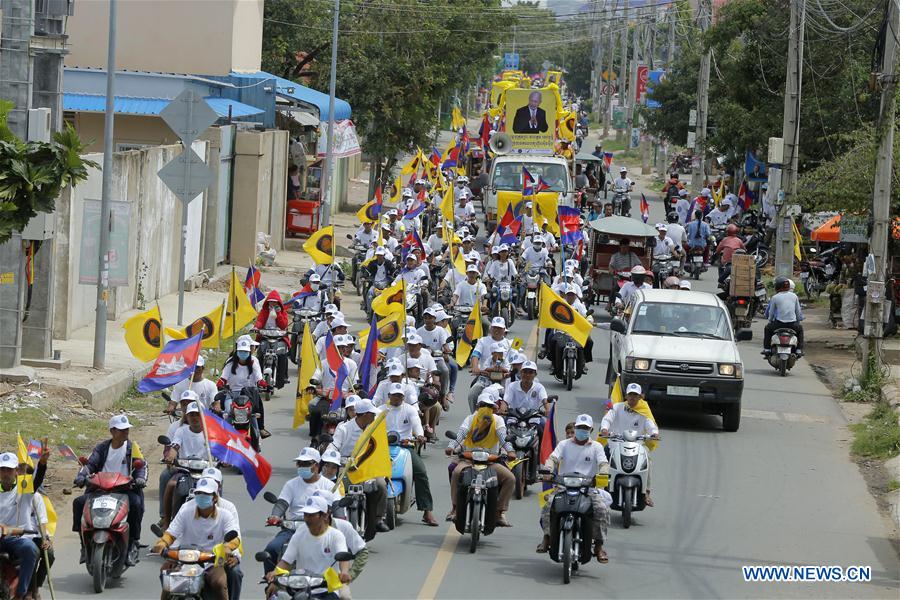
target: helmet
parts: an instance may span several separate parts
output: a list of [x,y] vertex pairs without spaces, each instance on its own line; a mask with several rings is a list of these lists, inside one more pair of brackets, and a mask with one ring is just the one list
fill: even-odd
[[742,254],[747,254],[746,250],[742,248],[737,248],[739,249],[734,250],[733,255]]
[[680,279],[675,276],[669,276],[664,280],[663,284],[665,288],[673,287],[678,288],[680,285]]
[[729,224],[726,229],[726,234],[730,236],[737,235],[738,231],[739,231],[738,227],[734,224]]
[[781,276],[775,278],[774,285],[775,291],[780,291],[789,287],[790,285],[788,278]]
[[678,216],[676,212],[672,211],[667,214],[667,222],[670,223],[676,223],[678,220]]
[[630,270],[631,275],[646,275],[647,272],[645,268],[641,265],[636,265]]

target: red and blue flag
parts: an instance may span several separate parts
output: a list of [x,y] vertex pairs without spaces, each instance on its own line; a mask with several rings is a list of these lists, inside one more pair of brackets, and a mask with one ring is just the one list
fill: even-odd
[[240,470],[245,481],[249,495],[254,499],[267,483],[271,475],[272,468],[269,462],[260,454],[254,450],[248,440],[243,434],[239,433],[228,423],[214,414],[203,409],[211,454],[217,459]]
[[326,335],[325,345],[327,366],[333,374],[334,378],[334,389],[332,395],[332,401],[329,410],[334,411],[340,409],[343,397],[342,386],[345,379],[350,375],[347,367],[330,331]]
[[57,445],[58,452],[62,458],[66,460],[77,461],[77,457],[73,449],[69,446],[65,444]]
[[560,229],[560,241],[564,244],[574,244],[583,239],[580,229],[580,210],[573,207],[563,206],[559,206],[557,210]]
[[138,383],[137,390],[143,393],[161,390],[176,384],[190,376],[193,372],[199,355],[202,338],[202,332],[190,338],[170,341],[166,344],[147,375]]
[[518,235],[521,224],[521,220],[513,212],[512,203],[508,204],[504,214],[497,226],[496,231],[499,236],[502,243],[510,244],[518,242]]
[[363,392],[370,399],[374,396],[378,383],[377,376],[379,368],[378,361],[378,330],[377,323],[378,315],[373,313],[372,320],[366,346],[360,364],[361,373],[360,382]]
[[433,165],[438,166],[440,163],[440,159],[441,155],[437,148],[433,147],[429,159]]
[[[546,464],[549,457],[557,445],[557,440],[555,432],[555,411],[556,403],[553,401],[547,414],[541,439],[539,450],[538,460],[539,464]],[[548,501],[549,497],[555,485],[551,482],[542,482],[542,490],[538,497],[542,497],[544,502]]]
[[645,196],[643,193],[641,193],[640,208],[641,217],[644,223],[648,222],[650,216],[649,205]]
[[252,304],[256,305],[264,300],[265,296],[259,288],[261,275],[259,271],[251,264],[248,269],[243,286]]
[[747,185],[746,182],[742,182],[737,195],[741,203],[742,210],[745,211],[749,210],[752,204],[754,199],[754,195]]
[[610,152],[604,152],[603,158],[604,164],[607,169],[608,170],[611,165],[613,157],[613,154]]
[[32,439],[30,439],[27,448],[27,452],[28,456],[35,459],[39,459],[41,454],[42,445],[40,441]]
[[487,113],[485,113],[482,120],[479,131],[479,137],[481,141],[481,145],[483,149],[488,149],[490,140],[490,133],[492,129],[490,121]]
[[425,201],[425,190],[423,189],[409,206],[404,215],[404,219],[412,220],[424,211],[427,205]]
[[312,296],[316,294],[316,290],[313,289],[311,283],[307,282],[296,294],[292,296],[288,302],[290,304],[302,300],[307,297]]

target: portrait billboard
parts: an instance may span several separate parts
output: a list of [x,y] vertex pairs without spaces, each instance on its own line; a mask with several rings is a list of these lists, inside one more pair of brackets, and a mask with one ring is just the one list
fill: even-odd
[[506,130],[511,142],[511,153],[545,153],[552,152],[554,147],[557,112],[556,92],[551,89],[509,89],[506,94]]

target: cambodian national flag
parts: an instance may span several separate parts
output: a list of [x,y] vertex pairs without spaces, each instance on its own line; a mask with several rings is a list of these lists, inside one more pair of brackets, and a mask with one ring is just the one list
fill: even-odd
[[536,194],[543,192],[551,187],[541,176],[539,176],[534,192]]
[[502,243],[510,244],[518,242],[518,235],[521,224],[521,220],[513,214],[512,203],[507,205],[506,211],[497,226],[496,230]]
[[255,452],[248,440],[243,434],[239,433],[228,423],[214,414],[203,409],[211,454],[217,459],[240,470],[245,481],[249,495],[254,499],[267,483],[271,475],[272,469],[271,465],[262,455]]
[[411,249],[418,249],[424,258],[425,252],[424,246],[417,231],[413,228],[405,237],[403,241],[403,247]]
[[[546,419],[539,449],[538,464],[545,464],[556,446],[557,442],[555,431],[555,401],[550,406]],[[554,489],[554,484],[551,482],[542,482],[542,490],[539,494],[539,502],[542,506],[548,500]]]
[[490,133],[492,129],[488,115],[485,113],[482,120],[479,131],[479,135],[481,142],[481,146],[486,151],[489,147],[490,137]]
[[413,219],[423,212],[427,205],[425,201],[425,191],[424,189],[419,192],[417,197],[409,206],[404,215],[404,219],[412,220]]
[[330,409],[332,411],[340,409],[343,396],[342,389],[343,382],[349,374],[347,367],[335,343],[330,330],[326,335],[325,350],[326,348],[326,361],[328,367],[334,375],[334,387]]
[[27,452],[28,456],[34,459],[39,459],[41,454],[42,445],[40,441],[32,439],[30,439],[27,448]]
[[649,205],[644,194],[641,192],[640,209],[641,217],[644,223],[648,221],[650,216],[649,209]]
[[300,301],[307,297],[312,296],[316,294],[316,290],[313,290],[311,283],[307,282],[302,289],[292,296],[288,302],[289,304]]
[[190,338],[169,341],[156,359],[150,371],[137,385],[137,390],[143,393],[161,390],[174,385],[187,378],[193,373],[200,351],[202,332]]
[[441,155],[437,148],[433,147],[429,159],[435,166],[439,166],[440,162]]
[[522,171],[523,190],[522,195],[525,196],[533,196],[535,192],[534,193],[534,188],[535,180],[526,167],[523,166]]
[[604,159],[604,164],[607,169],[608,170],[611,165],[613,157],[613,154],[610,152],[604,152],[603,161]]
[[459,151],[459,145],[455,146],[449,151],[447,159],[442,162],[441,168],[445,170],[446,169],[453,168],[457,166]]
[[264,300],[265,296],[259,289],[260,279],[261,276],[259,271],[251,264],[248,269],[243,287],[248,296],[249,300],[255,305],[256,305]]
[[746,211],[749,210],[753,202],[754,198],[752,191],[747,187],[746,182],[742,182],[737,195],[740,201],[742,206],[742,210]]
[[377,376],[379,368],[378,361],[378,329],[377,325],[378,315],[373,313],[373,316],[365,349],[360,364],[361,376],[359,381],[363,391],[367,398],[372,398],[377,388],[378,383]]
[[582,238],[580,230],[580,212],[578,208],[563,206],[559,206],[557,210],[560,229],[560,239],[562,244],[574,244]]

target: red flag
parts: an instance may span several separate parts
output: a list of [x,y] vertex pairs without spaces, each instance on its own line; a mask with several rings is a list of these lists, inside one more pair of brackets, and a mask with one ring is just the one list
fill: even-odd
[[240,470],[244,478],[250,496],[254,499],[266,484],[271,476],[272,468],[269,462],[260,454],[256,453],[244,435],[239,433],[226,421],[204,409],[203,414],[205,420],[209,443],[211,453],[215,458]]
[[739,200],[741,201],[742,207],[744,211],[748,210],[752,204],[753,200],[753,195],[746,184],[746,182],[742,182],[739,188],[738,195]]
[[650,214],[649,213],[649,205],[644,194],[641,192],[640,208],[641,216],[644,223],[646,223],[649,219]]

